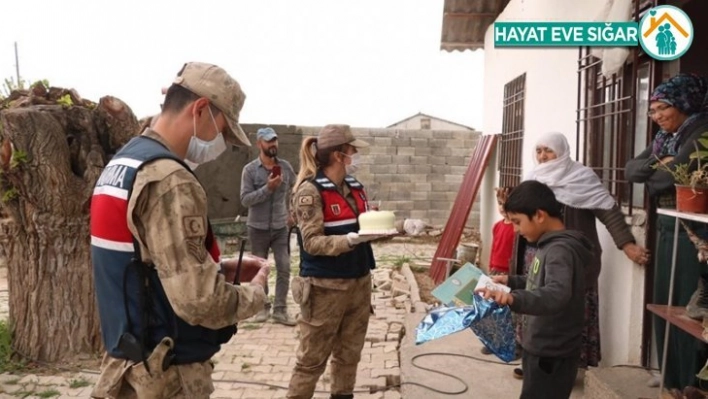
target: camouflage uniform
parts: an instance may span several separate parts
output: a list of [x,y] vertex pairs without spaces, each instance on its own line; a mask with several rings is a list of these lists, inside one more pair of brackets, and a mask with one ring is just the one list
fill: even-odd
[[[371,312],[371,276],[366,276],[354,279],[299,277],[293,280],[293,296],[300,305],[301,313],[298,320],[300,329],[300,344],[297,351],[297,362],[289,385],[288,398],[312,398],[319,377],[325,371],[327,359],[332,355],[331,366],[331,391],[333,395],[347,395],[352,393],[355,385],[358,362],[359,363]],[[352,250],[345,235],[324,235],[324,222],[322,198],[317,188],[311,183],[306,181],[300,185],[293,199],[293,206],[304,246],[309,254],[321,256],[336,256]],[[344,185],[340,192],[355,210],[356,205],[348,186]]]
[[[263,307],[266,298],[262,287],[257,285],[235,286],[226,282],[218,264],[212,260],[203,244],[206,236],[207,207],[206,194],[196,178],[182,166],[173,160],[161,159],[148,164],[138,172],[128,207],[128,225],[133,235],[138,238],[144,262],[152,262],[157,270],[162,285],[175,313],[187,323],[217,329],[234,324],[257,313]],[[154,397],[159,394],[171,398],[207,398],[214,389],[211,379],[213,368],[211,361],[171,366],[164,372],[159,372],[159,367],[151,367],[152,376],[148,375],[143,364],[105,355],[101,367],[101,376],[92,393],[95,398],[125,398]],[[153,358],[161,355],[159,345],[147,362],[152,365]],[[155,132],[148,130],[146,135],[164,143]],[[199,267],[183,267],[197,263]]]

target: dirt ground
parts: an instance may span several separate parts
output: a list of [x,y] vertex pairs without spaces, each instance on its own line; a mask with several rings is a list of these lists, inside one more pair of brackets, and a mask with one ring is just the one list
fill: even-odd
[[436,286],[435,284],[427,272],[414,272],[414,275],[418,284],[420,293],[420,297],[422,301],[428,304],[436,304],[440,301],[432,295],[431,292]]
[[406,263],[408,264],[413,272],[419,287],[421,300],[432,305],[439,301],[430,294],[436,285],[429,276],[429,269],[434,255],[439,243],[439,238],[427,237],[413,238],[399,237],[386,242],[376,243],[373,247],[375,256],[379,265],[384,265],[389,264],[395,267],[399,267]]

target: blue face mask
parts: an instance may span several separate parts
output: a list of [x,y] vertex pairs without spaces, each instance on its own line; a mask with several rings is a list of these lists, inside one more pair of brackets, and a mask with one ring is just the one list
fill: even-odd
[[218,131],[218,127],[213,116],[211,109],[209,107],[209,112],[215,128],[218,133],[214,139],[210,141],[205,141],[198,138],[196,130],[196,116],[193,117],[194,121],[193,127],[194,133],[190,140],[185,158],[186,160],[196,164],[202,164],[215,159],[227,149],[226,144],[224,139],[222,133]]

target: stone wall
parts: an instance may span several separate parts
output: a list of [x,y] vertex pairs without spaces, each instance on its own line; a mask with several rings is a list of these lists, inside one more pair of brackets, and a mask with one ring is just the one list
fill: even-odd
[[[354,135],[371,143],[370,147],[362,151],[362,166],[356,177],[365,184],[369,198],[375,202],[381,201],[381,210],[393,210],[399,218],[417,218],[437,226],[443,226],[446,222],[470,160],[470,156],[481,134],[476,132],[355,128]],[[239,194],[242,166],[257,156],[256,146],[249,149],[235,149],[224,154],[216,160],[199,167],[197,173],[208,191],[210,216],[216,219],[246,215],[247,210],[240,205]],[[299,150],[303,136],[316,135],[320,128],[279,125],[273,125],[279,136],[279,156],[289,161],[297,171],[299,164]],[[479,202],[477,199],[468,220],[468,226],[479,226]],[[256,130],[265,125],[242,125],[254,144]]]

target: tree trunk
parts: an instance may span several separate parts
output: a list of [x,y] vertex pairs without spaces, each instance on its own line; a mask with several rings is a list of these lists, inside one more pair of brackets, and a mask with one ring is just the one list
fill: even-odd
[[0,104],[0,190],[3,214],[0,236],[3,251],[7,259],[10,317],[14,348],[18,353],[31,359],[50,362],[69,359],[81,354],[94,354],[102,348],[90,255],[89,206],[93,187],[103,168],[113,154],[138,131],[138,123],[130,108],[117,98],[105,97],[97,104],[81,99],[75,91],[56,88],[46,89],[39,84],[28,91],[13,93]]

